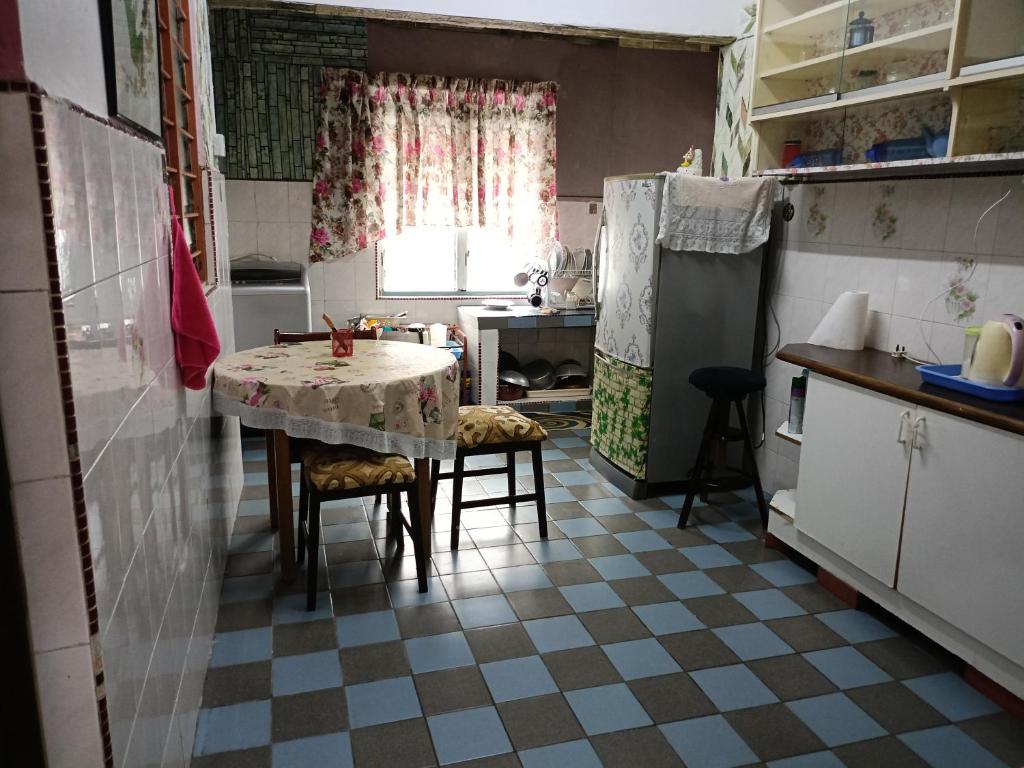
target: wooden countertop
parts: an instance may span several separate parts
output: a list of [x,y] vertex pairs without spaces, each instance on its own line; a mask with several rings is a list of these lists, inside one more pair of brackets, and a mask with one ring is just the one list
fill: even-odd
[[887,352],[877,350],[847,351],[803,343],[786,345],[777,355],[778,359],[810,370],[816,373],[843,381],[899,399],[924,406],[996,428],[1024,435],[1024,402],[1012,403],[993,402],[922,382],[915,363],[894,358]]

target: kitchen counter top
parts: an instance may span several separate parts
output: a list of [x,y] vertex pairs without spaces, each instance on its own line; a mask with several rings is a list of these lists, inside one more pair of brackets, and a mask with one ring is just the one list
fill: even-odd
[[460,318],[464,317],[470,320],[481,329],[539,328],[588,327],[594,325],[594,309],[565,309],[553,314],[547,314],[529,305],[515,305],[506,310],[492,310],[480,305],[465,305],[459,307]]
[[877,350],[847,351],[803,343],[786,345],[777,355],[778,359],[810,370],[817,373],[900,399],[996,428],[1024,435],[1024,403],[1002,403],[985,400],[922,382],[914,362],[894,358],[887,352]]

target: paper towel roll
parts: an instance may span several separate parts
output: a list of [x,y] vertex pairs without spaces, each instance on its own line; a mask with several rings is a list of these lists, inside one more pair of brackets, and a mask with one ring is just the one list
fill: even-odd
[[861,291],[849,291],[841,294],[814,331],[808,341],[809,343],[844,350],[863,350],[867,331],[868,303],[869,293]]

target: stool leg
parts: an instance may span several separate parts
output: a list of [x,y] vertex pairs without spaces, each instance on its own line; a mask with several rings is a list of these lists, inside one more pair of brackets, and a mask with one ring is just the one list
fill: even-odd
[[413,540],[414,558],[416,568],[419,593],[428,592],[426,566],[426,562],[421,531],[421,518],[419,512],[419,503],[417,491],[414,487],[407,492],[407,503],[409,511],[411,534]]
[[459,545],[460,525],[464,464],[464,457],[461,453],[457,453],[454,465],[453,481],[451,547],[452,550],[457,550]]
[[516,494],[515,463],[516,454],[513,450],[506,453],[508,497],[510,497],[509,508],[514,513],[516,509],[516,502],[515,498]]
[[439,483],[440,467],[440,460],[435,459],[431,461],[431,494],[430,498],[431,504],[431,512],[434,512],[436,505],[436,500]]
[[314,491],[310,495],[309,526],[309,534],[307,542],[307,554],[308,558],[307,571],[307,612],[316,610],[317,596],[318,566],[320,531],[320,498],[318,493]]
[[380,505],[381,503],[381,495],[382,494],[378,493],[374,495],[374,505],[375,507]]
[[702,437],[695,464],[690,473],[690,481],[683,507],[681,511],[677,527],[681,529],[685,528],[691,511],[694,499],[703,487],[705,469],[705,465],[709,463],[711,444],[717,423],[718,407],[717,402],[713,402]]
[[699,481],[699,498],[706,504],[708,500],[708,495],[715,464],[715,437],[727,434],[729,425],[729,403],[716,400],[712,403],[713,421],[711,429],[711,436],[706,454],[704,466]]
[[740,428],[743,434],[746,457],[750,465],[759,510],[763,527],[767,530],[768,522],[768,508],[765,498],[760,478],[746,416],[743,406],[742,401],[736,401],[737,410],[739,415]]
[[270,517],[270,528],[276,531],[279,526],[276,511],[276,501],[277,497],[276,484],[276,461],[274,447],[274,434],[273,430],[265,430],[266,446],[266,453]]
[[548,536],[546,508],[545,489],[543,479],[543,468],[541,448],[541,444],[539,442],[532,447],[531,451],[538,518],[539,534],[545,540]]
[[305,471],[300,471],[300,482],[299,513],[297,543],[297,562],[300,566],[304,561],[305,557],[306,525],[308,516],[309,492],[306,480]]

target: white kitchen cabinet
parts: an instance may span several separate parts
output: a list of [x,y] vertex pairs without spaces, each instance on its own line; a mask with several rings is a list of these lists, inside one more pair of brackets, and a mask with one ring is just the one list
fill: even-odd
[[1024,437],[919,407],[921,449],[914,452],[908,487],[897,591],[961,629],[1018,664],[1024,665]]
[[895,585],[902,522],[911,450],[911,435],[915,406],[838,380],[812,374],[808,387],[796,502],[795,527],[890,588]]

